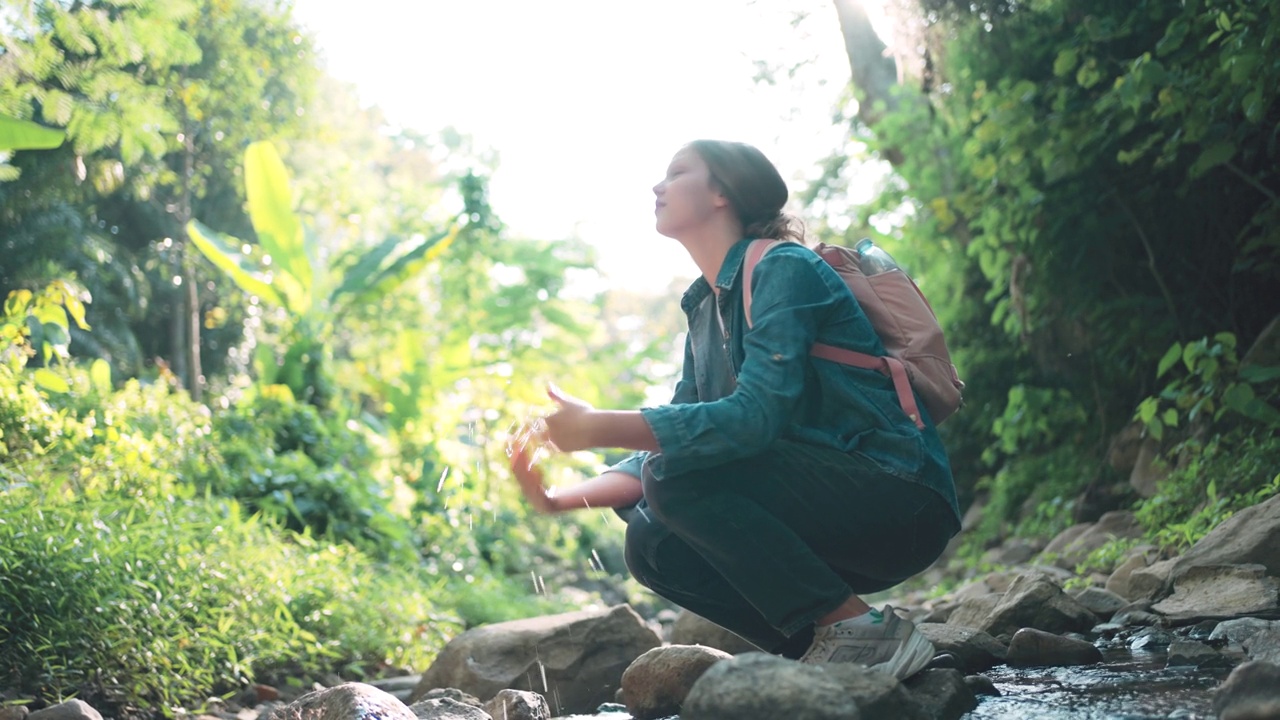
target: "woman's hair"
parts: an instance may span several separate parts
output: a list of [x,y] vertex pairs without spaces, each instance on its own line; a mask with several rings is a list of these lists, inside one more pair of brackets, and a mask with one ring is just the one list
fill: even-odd
[[708,166],[710,177],[716,188],[728,198],[741,224],[745,237],[779,239],[803,242],[803,227],[799,220],[782,211],[788,197],[788,187],[776,168],[759,149],[745,143],[702,139],[688,144]]

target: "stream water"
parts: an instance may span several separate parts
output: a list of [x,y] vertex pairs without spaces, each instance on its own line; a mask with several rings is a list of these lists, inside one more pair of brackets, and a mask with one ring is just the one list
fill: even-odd
[[[961,720],[1204,720],[1211,717],[1212,690],[1229,674],[1229,669],[1209,670],[1186,667],[1165,668],[1166,656],[1163,652],[1134,652],[1127,649],[1104,650],[1104,664],[1084,667],[993,668],[981,674],[991,679],[1001,693],[1000,697],[978,697],[978,708],[964,716]],[[611,710],[591,715],[560,716],[555,720],[631,720],[628,712]],[[665,720],[680,720],[674,716]]]

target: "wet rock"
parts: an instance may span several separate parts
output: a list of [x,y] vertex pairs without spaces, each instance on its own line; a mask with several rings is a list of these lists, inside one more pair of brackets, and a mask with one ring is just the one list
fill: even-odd
[[1202,668],[1221,668],[1230,667],[1233,663],[1215,649],[1203,643],[1191,640],[1173,639],[1169,645],[1166,667],[1187,666]]
[[1268,629],[1257,633],[1244,640],[1243,647],[1250,659],[1257,661],[1264,661],[1280,665],[1280,629]]
[[986,696],[997,697],[1002,696],[1000,692],[995,686],[991,679],[983,675],[965,675],[964,682],[976,696]]
[[390,694],[403,702],[407,702],[414,689],[420,681],[422,675],[406,675],[402,676],[383,678],[369,681],[368,684]]
[[1209,640],[1225,640],[1231,646],[1242,647],[1249,638],[1258,633],[1270,630],[1280,630],[1280,621],[1255,618],[1239,618],[1220,622],[1209,636]]
[[1097,587],[1087,587],[1074,595],[1075,599],[1083,606],[1100,618],[1106,619],[1111,617],[1119,610],[1128,604],[1128,600],[1113,592]]
[[898,680],[883,673],[870,672],[860,665],[848,664],[830,664],[822,667],[826,672],[837,680],[857,705],[860,715],[868,720],[879,718],[892,718],[903,720],[931,720],[925,709]]
[[1043,555],[1052,558],[1053,565],[1070,571],[1086,559],[1091,553],[1114,539],[1124,539],[1141,537],[1143,532],[1132,511],[1112,511],[1103,514],[1096,523],[1073,526],[1062,532],[1045,547]]
[[483,705],[485,711],[496,720],[550,720],[551,712],[547,702],[540,694],[533,692],[508,689],[504,689]]
[[[445,697],[418,701],[408,708],[418,720],[493,720],[493,716],[480,707]],[[369,720],[381,720],[376,717]]]
[[1245,663],[1235,668],[1221,686],[1214,692],[1213,709],[1219,720],[1273,720],[1280,717],[1280,667],[1270,663],[1253,661]]
[[1030,628],[1024,628],[1015,633],[1008,650],[1007,663],[1014,667],[1047,666],[1070,666],[1095,664],[1102,661],[1101,652],[1091,643]]
[[1136,569],[1131,572],[1128,583],[1128,592],[1121,595],[1132,600],[1153,600],[1164,595],[1178,559],[1172,558],[1152,563],[1145,567]]
[[638,720],[649,720],[677,714],[694,683],[714,664],[734,656],[726,652],[698,645],[673,645],[649,650],[636,659],[624,672],[621,682],[623,700],[630,714]]
[[1174,638],[1171,634],[1163,630],[1148,627],[1143,629],[1131,637],[1129,644],[1130,650],[1137,651],[1155,652],[1167,648]]
[[1215,620],[1206,620],[1195,624],[1186,630],[1186,638],[1206,643],[1215,646],[1223,645],[1226,642],[1210,641],[1211,634],[1217,627],[1219,622]]
[[590,713],[603,702],[613,701],[624,671],[636,657],[659,644],[659,638],[628,605],[620,605],[604,610],[588,610],[494,624],[470,629],[450,641],[423,675],[411,698],[416,701],[433,688],[452,687],[480,697],[491,697],[504,688],[541,692],[557,714]]
[[344,683],[305,694],[289,704],[277,707],[267,716],[269,720],[416,720],[417,716],[402,703],[389,694],[363,683]]
[[1167,624],[1167,620],[1163,617],[1150,612],[1139,610],[1127,610],[1116,614],[1111,622],[1119,624],[1125,627],[1162,627]]
[[926,664],[925,669],[955,669],[959,670],[963,669],[962,665],[959,659],[953,653],[936,653],[933,658]]
[[1152,609],[1176,623],[1184,623],[1206,618],[1236,617],[1280,610],[1280,581],[1267,575],[1267,569],[1259,565],[1201,565],[1191,567],[1176,578],[1173,595],[1153,605]]
[[699,645],[723,651],[732,655],[747,652],[758,652],[762,650],[746,640],[732,632],[704,618],[686,610],[680,612],[672,627],[670,641],[671,645]]
[[1129,600],[1136,599],[1130,588],[1130,577],[1134,571],[1145,568],[1153,562],[1156,555],[1156,548],[1149,545],[1140,545],[1131,550],[1128,558],[1117,566],[1110,575],[1104,585],[1105,589]]
[[763,653],[745,653],[715,664],[700,677],[686,697],[681,716],[681,720],[739,720],[750,717],[769,718],[787,718],[791,720],[858,720],[862,717],[857,705],[843,685],[819,666],[806,665]]
[[910,693],[913,700],[923,706],[929,717],[935,720],[957,720],[978,706],[973,692],[965,682],[964,677],[958,670],[925,670],[907,679],[903,684]]
[[32,712],[27,716],[28,720],[102,720],[101,714],[90,705],[79,699],[75,699]]
[[936,652],[949,654],[957,658],[960,664],[960,669],[972,673],[987,669],[1005,661],[1007,648],[987,633],[968,627],[955,626],[948,624],[922,623],[917,626],[918,631],[933,644]]
[[[970,626],[994,635],[1002,633],[1013,633],[1022,628],[1033,628],[1052,633],[1060,633],[1072,631],[1086,631],[1096,623],[1098,618],[1074,599],[1062,591],[1061,587],[1041,573],[1028,573],[1018,577],[988,616],[978,620],[977,624]],[[953,617],[949,624],[956,624]]]

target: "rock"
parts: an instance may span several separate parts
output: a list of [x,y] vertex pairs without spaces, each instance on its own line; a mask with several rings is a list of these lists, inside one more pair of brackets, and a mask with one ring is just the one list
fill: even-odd
[[948,617],[946,621],[947,625],[978,629],[989,619],[1003,597],[1003,594],[989,593],[983,595],[973,596],[963,599],[958,606]]
[[534,692],[508,689],[504,689],[486,703],[483,708],[494,720],[549,720],[551,716],[551,711],[544,697]]
[[954,670],[924,670],[907,679],[903,684],[911,694],[912,699],[924,707],[929,717],[935,720],[957,720],[977,707],[977,700],[961,672]]
[[1014,667],[1047,666],[1070,666],[1096,664],[1102,661],[1101,652],[1090,643],[1030,628],[1024,628],[1015,633],[1008,650],[1007,663]]
[[277,707],[268,716],[268,720],[416,720],[416,716],[405,705],[389,694],[363,683],[344,683],[305,694],[289,704]]
[[1117,566],[1109,576],[1104,585],[1105,589],[1129,600],[1136,599],[1130,589],[1130,576],[1136,570],[1144,568],[1151,564],[1155,549],[1150,546],[1140,546],[1130,553],[1128,558]]
[[1280,610],[1280,581],[1273,577],[1268,577],[1266,568],[1258,565],[1197,565],[1189,568],[1176,577],[1173,595],[1153,605],[1152,609],[1176,623],[1185,623],[1206,618],[1229,618]]
[[1137,460],[1140,446],[1144,443],[1145,428],[1142,423],[1135,421],[1125,426],[1113,437],[1106,454],[1106,462],[1121,475],[1131,472]]
[[1097,616],[1104,619],[1110,618],[1120,609],[1128,604],[1128,600],[1113,592],[1097,587],[1088,587],[1073,596],[1079,603]]
[[682,720],[741,720],[745,718],[786,718],[790,720],[858,720],[862,717],[856,703],[844,686],[820,666],[813,666],[762,653],[745,653],[715,664],[698,679],[687,696],[680,716]]
[[687,610],[681,612],[672,626],[670,643],[674,645],[699,645],[723,651],[732,655],[747,652],[758,652],[762,650],[743,638],[720,626]]
[[1137,494],[1144,498],[1150,498],[1155,496],[1161,483],[1167,478],[1171,471],[1169,464],[1159,454],[1160,446],[1158,442],[1148,437],[1139,445],[1137,455],[1129,476],[1129,484]]
[[1175,579],[1194,567],[1256,564],[1264,567],[1270,577],[1280,577],[1280,495],[1276,495],[1263,502],[1240,511],[1208,533],[1176,560]]
[[865,667],[855,664],[830,664],[821,667],[840,684],[857,705],[861,717],[871,720],[879,718],[893,718],[897,720],[931,720],[926,711],[897,679],[886,674],[868,671]]
[[480,707],[446,697],[438,697],[431,699],[420,700],[409,707],[411,713],[420,720],[493,720],[493,716]]
[[1124,539],[1142,537],[1143,531],[1132,511],[1112,511],[1103,514],[1096,523],[1072,526],[1058,535],[1045,548],[1042,555],[1052,557],[1052,564],[1058,567],[1071,570],[1086,559],[1091,553],[1114,539]]
[[1273,720],[1280,717],[1280,667],[1269,663],[1252,661],[1237,666],[1216,690],[1212,706],[1218,720]]
[[620,605],[604,610],[588,610],[494,624],[471,629],[452,639],[425,673],[410,699],[417,701],[433,688],[453,687],[480,697],[491,697],[506,688],[542,692],[556,714],[590,713],[602,703],[613,701],[624,670],[637,657],[660,643],[658,637],[628,605]]
[[976,696],[985,696],[998,697],[1002,695],[996,687],[991,679],[983,675],[965,675],[964,682]]
[[1006,539],[1001,545],[990,549],[983,554],[983,561],[989,566],[1005,566],[1020,565],[1026,563],[1042,551],[1044,546],[1032,539],[1014,537]]
[[1249,638],[1258,633],[1269,630],[1280,630],[1280,620],[1266,620],[1258,618],[1248,617],[1222,621],[1217,625],[1208,637],[1210,641],[1224,641],[1233,646],[1242,647]]
[[917,626],[918,631],[933,644],[937,653],[945,653],[955,656],[960,664],[960,669],[972,673],[987,669],[1005,661],[1007,648],[990,635],[974,628],[933,623],[922,623]]
[[1167,623],[1165,618],[1156,614],[1142,610],[1122,610],[1113,617],[1112,622],[1127,627],[1164,627]]
[[1202,668],[1212,668],[1229,667],[1232,663],[1215,649],[1203,643],[1190,640],[1174,639],[1169,645],[1166,667],[1187,666]]
[[446,698],[478,707],[483,707],[483,702],[476,697],[470,694],[455,688],[434,688],[416,700],[419,701],[433,699]]
[[1130,638],[1129,645],[1130,650],[1151,652],[1160,650],[1169,646],[1174,638],[1170,633],[1159,629],[1147,627]]
[[15,705],[13,706],[0,706],[0,720],[25,720],[29,714],[29,709],[24,705]]
[[406,704],[414,689],[420,681],[422,675],[406,675],[384,678],[369,681],[368,684],[392,695]]
[[726,652],[698,645],[674,645],[651,649],[632,662],[621,678],[622,696],[629,713],[638,720],[648,720],[678,714],[693,684],[714,664],[734,656]]
[[[994,635],[1013,633],[1020,629],[1029,627],[1052,633],[1075,631],[1085,632],[1097,622],[1097,618],[1075,600],[1064,593],[1059,586],[1043,574],[1033,572],[1019,576],[987,617],[978,620],[978,624],[970,626]],[[954,616],[949,623],[956,624]]]
[[1172,558],[1166,560],[1158,561],[1144,567],[1135,569],[1129,574],[1128,593],[1123,595],[1131,600],[1154,600],[1164,595],[1179,558]]
[[1269,662],[1280,666],[1280,629],[1268,629],[1253,635],[1246,639],[1243,644],[1244,649],[1251,660]]
[[27,720],[102,720],[102,715],[95,709],[83,701],[75,699],[32,712],[27,716]]
[[939,604],[929,611],[921,620],[922,623],[932,623],[939,624],[946,623],[950,618],[955,609],[959,607],[959,603],[947,602]]

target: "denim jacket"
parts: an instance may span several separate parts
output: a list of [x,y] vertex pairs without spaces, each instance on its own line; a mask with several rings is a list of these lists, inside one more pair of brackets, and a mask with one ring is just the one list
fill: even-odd
[[729,249],[716,280],[717,294],[701,276],[687,289],[680,302],[688,321],[682,373],[670,404],[641,410],[657,440],[661,453],[635,453],[610,469],[641,477],[642,464],[658,478],[703,469],[760,453],[780,437],[864,455],[892,475],[924,484],[940,493],[960,518],[955,489],[947,457],[931,419],[920,405],[926,426],[921,432],[902,410],[890,380],[879,372],[860,369],[809,356],[809,348],[817,341],[873,355],[885,355],[884,347],[850,290],[830,266],[808,247],[787,243],[769,251],[753,272],[752,327],[747,328],[742,301],[742,268],[750,239],[744,239]]

